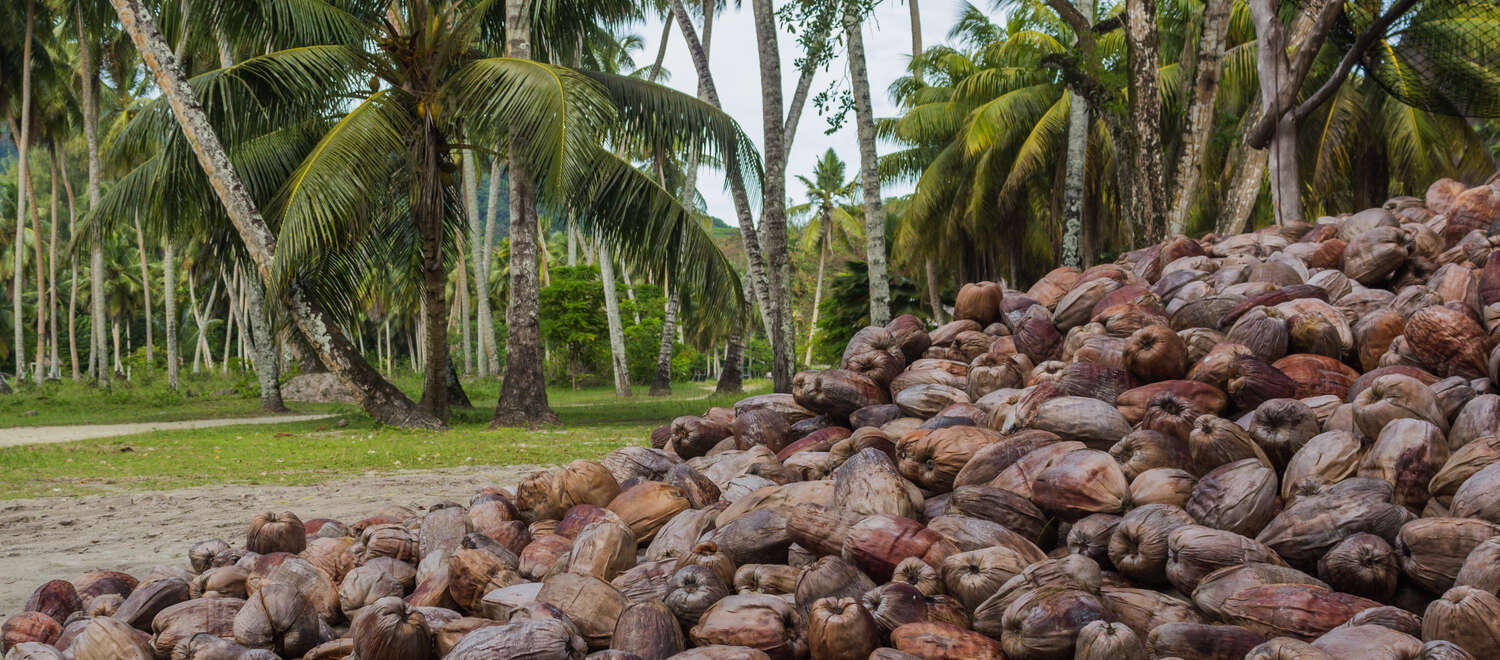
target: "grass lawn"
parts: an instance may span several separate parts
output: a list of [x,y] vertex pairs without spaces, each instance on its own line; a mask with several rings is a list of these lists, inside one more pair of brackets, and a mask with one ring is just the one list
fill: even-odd
[[[464,383],[475,409],[456,411],[447,432],[407,431],[378,425],[352,406],[293,404],[297,412],[333,411],[349,422],[345,428],[335,427],[334,420],[163,432],[76,442],[0,449],[0,499],[187,487],[215,483],[295,485],[322,481],[352,474],[474,465],[559,464],[578,458],[593,458],[625,445],[647,443],[651,429],[683,414],[699,414],[714,405],[730,405],[744,395],[711,397],[712,383],[678,383],[671,398],[647,398],[642,387],[634,398],[617,399],[610,388],[549,390],[549,400],[564,422],[561,427],[533,431],[522,429],[485,430],[498,393],[498,382]],[[0,426],[175,420],[259,415],[256,399],[235,395],[182,397],[157,386],[117,386],[109,393],[67,383],[0,398]],[[747,382],[747,393],[769,392],[768,381]],[[415,376],[395,380],[410,392],[419,382]],[[20,411],[35,409],[38,416],[22,417]]]

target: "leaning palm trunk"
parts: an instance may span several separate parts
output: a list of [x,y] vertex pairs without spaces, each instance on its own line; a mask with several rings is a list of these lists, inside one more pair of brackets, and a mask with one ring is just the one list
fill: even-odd
[[849,50],[848,55],[856,115],[856,121],[861,162],[861,177],[866,220],[866,255],[868,271],[871,325],[883,325],[890,320],[890,291],[885,240],[885,219],[878,176],[878,158],[876,152],[874,119],[870,96],[868,73],[862,37],[862,20],[850,10],[845,10],[843,21]]
[[678,292],[674,290],[669,296],[664,313],[663,328],[653,380],[649,392],[650,396],[671,396],[671,362],[681,300]]
[[1185,233],[1188,213],[1192,207],[1202,176],[1202,170],[1213,125],[1213,118],[1220,80],[1220,63],[1223,57],[1229,16],[1233,3],[1229,0],[1207,0],[1204,7],[1201,36],[1196,55],[1189,63],[1197,68],[1194,91],[1187,114],[1188,122],[1176,168],[1175,189],[1168,217],[1168,231],[1171,236]]
[[[1066,160],[1063,195],[1064,232],[1062,239],[1062,261],[1064,266],[1082,269],[1083,265],[1080,249],[1085,211],[1083,201],[1085,182],[1087,171],[1087,150],[1089,134],[1089,107],[1082,95],[1070,91]],[[1079,12],[1091,22],[1094,15],[1094,0],[1078,0]]]
[[[155,76],[158,86],[171,105],[188,140],[225,207],[226,212],[241,238],[260,278],[269,280],[275,239],[245,187],[155,24],[154,19],[140,0],[111,0],[127,33],[133,40],[143,59]],[[288,287],[286,303],[291,316],[326,365],[355,393],[364,409],[381,422],[404,427],[438,428],[443,425],[439,419],[418,409],[408,397],[384,379],[357,353],[346,335],[339,330],[332,316],[298,284]]]
[[[945,321],[940,296],[935,260],[931,255],[924,259],[924,278],[933,321],[941,326]],[[919,58],[924,52],[921,31],[920,7],[918,0],[908,0],[913,59]],[[918,80],[922,80],[919,72],[914,74]],[[808,352],[810,364],[811,345]]]
[[815,292],[808,335],[807,346],[804,362],[810,366],[812,362],[813,347],[817,329],[828,249],[828,243],[831,238],[831,207],[825,203],[822,214],[822,235],[819,239],[820,250],[817,276],[815,282]]
[[[246,284],[247,314],[249,318],[251,344],[254,352],[254,361],[260,387],[261,409],[267,412],[285,412],[287,409],[283,402],[279,384],[279,361],[277,357],[277,342],[268,317],[264,285],[258,277],[248,276],[242,279]],[[169,343],[175,333],[169,330]],[[176,370],[169,366],[169,373]],[[174,352],[169,348],[169,357]]]
[[628,368],[620,310],[615,282],[614,263],[607,244],[601,242],[598,249],[604,293],[615,391],[617,396],[631,396]]

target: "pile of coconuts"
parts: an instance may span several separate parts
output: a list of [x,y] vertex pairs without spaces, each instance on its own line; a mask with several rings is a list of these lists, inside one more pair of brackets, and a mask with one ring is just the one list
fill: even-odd
[[1500,224],[1500,184],[1473,188],[1442,179],[1421,198],[1393,198],[1383,207],[1227,237],[1175,238],[1081,272],[1060,267],[1023,292],[985,281],[962,287],[949,323],[932,329],[911,315],[856,333],[836,369],[798,373],[791,393],[756,396],[657,428],[649,443],[529,476],[513,489],[489,488],[467,502],[385,508],[362,520],[302,519],[290,512],[253,515],[243,542],[185,540],[186,563],[138,576],[104,570],[43,584],[3,629],[6,658],[226,660],[271,659],[786,659],[1239,660],[1356,658],[1452,660],[1500,657],[1500,355]]

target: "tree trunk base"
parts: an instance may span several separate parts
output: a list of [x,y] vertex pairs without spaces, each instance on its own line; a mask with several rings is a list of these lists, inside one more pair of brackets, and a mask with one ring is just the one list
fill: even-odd
[[673,395],[670,386],[664,387],[658,387],[657,385],[653,385],[649,391],[649,395],[655,397],[663,397]]
[[560,426],[562,422],[556,413],[549,408],[544,408],[540,411],[534,410],[518,410],[506,408],[497,411],[487,430],[494,430],[506,427],[522,427],[535,430],[544,426]]
[[261,406],[262,412],[275,413],[286,413],[291,412],[289,408],[286,407],[282,401],[278,400],[274,401],[268,400],[262,400]]

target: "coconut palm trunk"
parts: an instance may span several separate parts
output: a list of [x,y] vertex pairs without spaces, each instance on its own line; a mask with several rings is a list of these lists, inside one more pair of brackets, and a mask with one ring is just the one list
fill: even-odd
[[[88,38],[81,2],[74,6],[79,35],[81,67],[84,72],[81,87],[82,111],[87,151],[88,184],[87,193],[90,211],[98,207],[102,191],[102,163],[98,130],[99,118],[98,96],[100,79],[99,63],[94,59],[94,42]],[[110,378],[108,363],[108,347],[105,339],[104,266],[101,236],[96,232],[90,237],[90,332],[89,375],[107,388]]]
[[17,216],[14,249],[12,302],[13,306],[13,335],[12,354],[14,361],[16,379],[19,384],[25,377],[25,347],[23,330],[22,293],[24,282],[24,228],[26,224],[29,173],[28,158],[30,131],[32,49],[35,0],[27,0],[22,63],[22,97],[19,129],[12,133],[17,137],[18,158],[17,171]]
[[1168,216],[1168,235],[1183,234],[1186,230],[1187,217],[1195,199],[1203,174],[1202,169],[1212,131],[1214,111],[1219,88],[1220,68],[1224,53],[1230,13],[1233,4],[1231,0],[1206,0],[1203,11],[1201,36],[1195,55],[1187,59],[1190,66],[1196,67],[1194,88],[1187,113],[1188,121],[1173,179],[1172,203]]
[[[67,333],[72,380],[77,383],[81,377],[78,352],[76,342],[76,307],[78,287],[77,249],[70,249],[67,256],[69,268],[69,289]],[[59,164],[62,175],[62,181],[67,198],[69,230],[68,234],[70,241],[76,234],[76,202],[67,167],[66,149],[59,151]]]
[[475,287],[477,296],[478,328],[481,343],[480,348],[487,366],[486,378],[500,375],[500,368],[493,324],[493,315],[489,293],[489,281],[499,206],[499,188],[501,177],[501,160],[498,156],[492,159],[486,217],[484,221],[484,228],[480,264],[476,269]]
[[142,291],[145,318],[146,322],[145,327],[146,331],[145,336],[148,364],[154,365],[153,320],[148,256],[145,245],[144,235],[138,213],[134,223],[136,234],[141,273]]
[[163,279],[164,328],[165,332],[165,349],[167,365],[168,385],[173,391],[179,388],[180,363],[178,340],[178,321],[176,301],[176,285],[178,278],[175,247],[170,239],[163,241],[163,257],[162,261]]
[[765,171],[761,232],[762,247],[766,254],[768,279],[769,313],[772,319],[773,389],[777,392],[790,392],[796,366],[795,353],[795,332],[791,310],[790,282],[791,273],[786,224],[786,174],[787,152],[784,129],[784,107],[779,46],[773,3],[769,0],[754,0],[752,4],[755,22],[760,67]]
[[862,18],[847,8],[842,18],[848,46],[848,58],[855,109],[860,158],[861,177],[866,227],[866,254],[868,273],[871,324],[883,325],[890,320],[890,291],[885,240],[885,216],[881,199],[881,188],[878,176],[878,160],[875,141],[875,123],[870,96],[868,73],[862,34]]
[[[503,426],[534,426],[559,423],[558,416],[547,405],[539,322],[539,257],[536,215],[536,192],[526,161],[519,155],[525,151],[518,142],[523,138],[514,136],[510,151],[510,287],[507,312],[507,366],[491,428]],[[530,3],[526,0],[506,0],[506,53],[510,58],[531,59]]]
[[[230,161],[224,149],[149,12],[141,0],[111,0],[125,31],[132,39],[168,101],[256,267],[256,274],[263,280],[269,280],[275,239]],[[359,397],[362,408],[383,423],[406,427],[438,428],[443,425],[440,419],[419,409],[406,395],[382,378],[357,352],[347,337],[317,301],[298,286],[288,288],[286,303],[292,318],[318,353],[321,360]]]
[[[928,301],[934,322],[940,325],[944,323],[944,315],[941,303],[935,260],[932,256],[928,256],[923,260],[925,285],[928,296]],[[921,30],[921,15],[919,0],[908,0],[912,46],[912,55],[914,59],[919,58],[924,52]],[[914,75],[919,82],[921,78],[920,70],[914,67]],[[807,353],[811,356],[811,346]]]
[[598,250],[605,301],[615,393],[618,396],[627,397],[631,395],[629,376],[619,304],[615,282],[614,262],[607,244],[600,242]]
[[[1084,190],[1087,171],[1087,151],[1089,127],[1089,107],[1082,95],[1069,92],[1069,112],[1063,197],[1064,232],[1062,238],[1062,265],[1082,269],[1083,265],[1080,246],[1084,222]],[[1079,11],[1087,20],[1092,21],[1094,16],[1094,0],[1077,0]]]
[[246,292],[246,313],[249,318],[251,346],[254,352],[254,361],[260,387],[261,409],[267,412],[286,412],[279,384],[279,362],[276,358],[277,341],[266,312],[267,304],[264,285],[258,277],[246,276],[243,280]]
[[[474,310],[476,314],[474,350],[477,354],[477,362],[472,360],[466,355],[466,366],[472,369],[482,378],[488,378],[490,373],[488,361],[486,355],[483,315],[487,310],[487,306],[481,302],[486,296],[486,289],[483,284],[486,273],[482,271],[484,247],[484,223],[480,215],[478,195],[478,169],[474,154],[470,151],[464,151],[465,198],[470,231],[469,248],[469,266],[472,270],[474,289]],[[469,341],[466,337],[465,348],[468,352]],[[465,327],[468,327],[468,313],[465,317]]]
[[832,210],[830,205],[825,204],[822,213],[822,235],[819,239],[819,258],[812,311],[808,335],[806,354],[804,363],[811,365],[812,361],[813,345],[816,334],[825,272],[825,266],[831,240]]
[[48,292],[47,305],[49,357],[46,372],[48,378],[58,378],[60,374],[59,337],[57,320],[58,312],[57,266],[58,220],[58,151],[54,140],[48,143],[51,165],[48,258]]
[[424,328],[423,341],[427,357],[424,367],[424,385],[419,407],[436,419],[446,422],[448,414],[448,340],[449,308],[447,298],[447,274],[442,255],[444,206],[445,192],[440,173],[449,166],[445,140],[431,120],[422,124],[422,138],[414,145],[413,162],[420,164],[417,180],[413,185],[411,204],[412,214],[419,235],[422,260],[421,293],[424,304]]
[[1129,134],[1132,139],[1130,162],[1136,184],[1129,187],[1132,194],[1129,207],[1137,219],[1137,236],[1145,246],[1162,240],[1165,230],[1165,201],[1161,129],[1161,113],[1159,63],[1158,59],[1159,43],[1155,1],[1147,0],[1127,0],[1124,22],[1128,53],[1129,105]]

